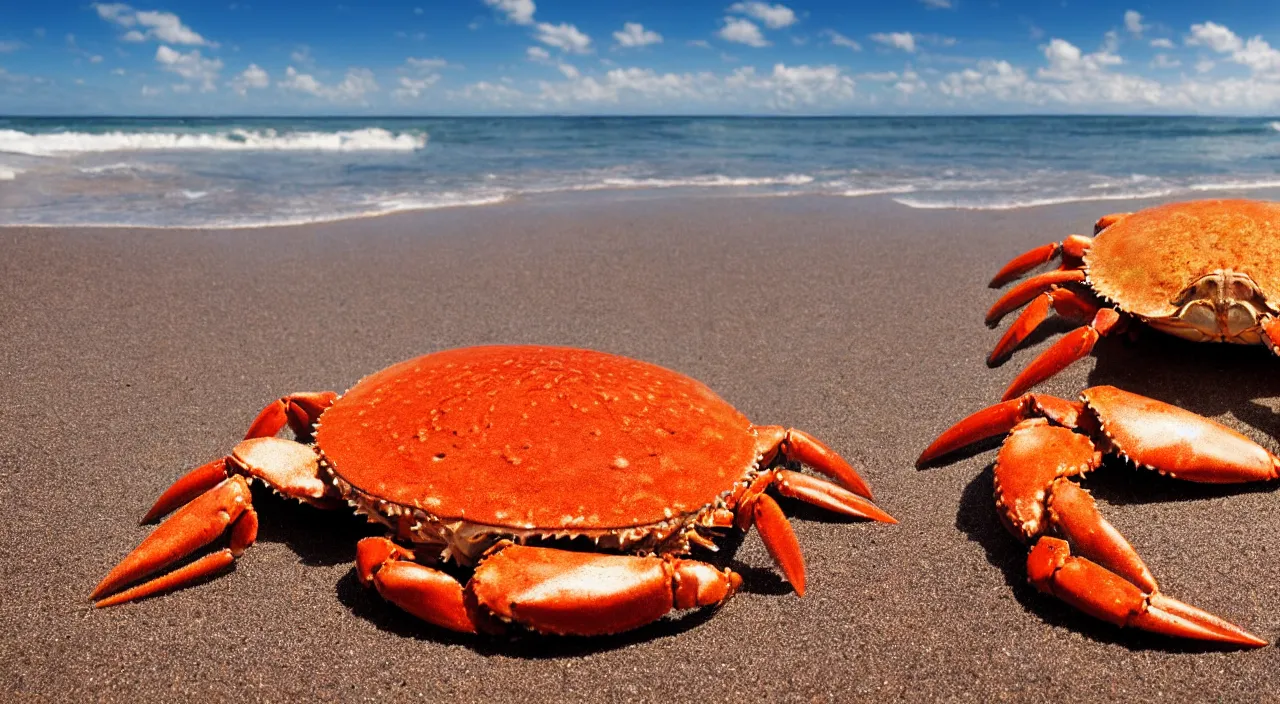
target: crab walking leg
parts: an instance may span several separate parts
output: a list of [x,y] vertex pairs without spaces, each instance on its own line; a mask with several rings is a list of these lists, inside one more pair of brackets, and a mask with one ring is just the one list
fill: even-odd
[[1022,370],[1005,391],[1002,400],[1009,400],[1021,395],[1034,386],[1058,373],[1074,362],[1088,355],[1100,337],[1110,334],[1122,328],[1120,324],[1122,319],[1117,311],[1109,308],[1103,308],[1098,310],[1090,323],[1069,332],[1042,353]]
[[1033,418],[1045,418],[1062,427],[1075,428],[1084,409],[1083,402],[1073,402],[1043,394],[1027,394],[1016,399],[1009,400],[978,411],[956,423],[941,434],[922,452],[916,462],[917,467],[923,466],[938,458],[983,440],[1005,434],[1021,422]]
[[[234,475],[183,507],[159,526],[103,579],[91,594],[91,598],[96,600],[168,566],[212,542],[230,529],[232,540],[229,548],[232,558],[241,554],[256,538],[257,521],[246,480]],[[203,573],[184,573],[185,579],[177,580],[162,576],[153,581],[160,583],[156,588],[133,590],[132,598],[140,598],[161,589],[174,588],[204,576]],[[123,600],[104,601],[98,605],[118,604]]]
[[1189,638],[1248,647],[1261,647],[1267,645],[1266,641],[1211,614],[1154,591],[1145,591],[1122,577],[1087,559],[1073,556],[1067,541],[1042,536],[1028,554],[1027,567],[1030,582],[1040,591],[1054,596],[1090,615],[1122,627],[1131,627],[1171,636]]
[[148,515],[162,515],[173,508],[165,502],[183,499],[188,492],[208,482],[214,485],[180,507],[109,573],[90,596],[96,600],[190,555],[223,534],[230,525],[231,532],[229,553],[212,555],[98,604],[111,605],[192,583],[227,565],[255,541],[257,521],[248,487],[248,478],[258,478],[287,496],[321,507],[331,501],[327,486],[319,477],[319,458],[309,446],[283,439],[268,437],[243,441],[234,448],[231,455],[198,468],[181,479],[161,499]]
[[310,438],[312,427],[323,411],[333,404],[339,395],[332,391],[294,393],[276,400],[265,406],[250,425],[244,439],[275,436],[287,423],[298,438],[303,439]]
[[810,504],[849,516],[896,524],[896,520],[869,500],[833,483],[794,471],[781,469],[774,472],[773,486],[784,496],[804,501]]
[[[337,394],[331,391],[296,393],[276,400],[264,407],[251,424],[245,436],[245,440],[274,437],[287,423],[298,438],[310,438],[312,427],[322,412],[336,400]],[[144,524],[153,522],[208,490],[228,476],[231,472],[226,463],[228,458],[220,458],[190,471],[167,489],[157,500],[140,522]]]
[[281,493],[320,508],[332,508],[328,488],[319,477],[318,458],[309,446],[272,436],[242,441],[233,448],[232,454],[196,468],[178,480],[160,496],[141,522],[149,523],[165,515],[221,482],[229,476],[237,474],[260,479]]
[[[566,635],[599,635],[626,631],[653,622],[675,608],[691,608],[719,604],[735,592],[742,579],[730,570],[721,571],[704,563],[670,557],[647,557],[586,553],[502,543],[482,561],[465,587],[444,573],[416,563],[403,561],[405,555],[395,550],[371,573],[370,581],[386,599],[409,612],[442,627],[467,633],[513,621],[539,632]],[[358,550],[375,555],[389,550],[376,539],[365,539]]]
[[1051,310],[1057,312],[1059,316],[1081,322],[1089,320],[1096,316],[1100,306],[1083,295],[1072,290],[1063,288],[1055,288],[1050,291],[1035,298],[1006,331],[991,353],[988,359],[989,366],[997,366],[1005,361],[1021,343],[1028,336],[1047,318]]
[[1048,271],[1029,278],[1010,289],[997,300],[986,313],[985,318],[986,325],[994,327],[1007,314],[1023,306],[1040,295],[1064,284],[1085,282],[1086,274],[1082,269]]
[[1116,223],[1132,213],[1114,213],[1103,216],[1096,221],[1094,228],[1094,232],[1095,236],[1100,233],[1105,229]]
[[804,464],[825,475],[834,479],[853,492],[867,499],[873,499],[869,486],[850,463],[817,439],[805,432],[794,428],[788,429],[781,426],[757,426],[757,452],[762,458],[762,464],[767,466],[779,453],[786,459]]
[[1061,253],[1064,269],[1078,268],[1085,253],[1092,244],[1092,238],[1080,235],[1070,235],[1060,243],[1052,243],[1038,247],[1016,257],[1006,264],[993,278],[989,284],[990,288],[997,288],[1050,261]]

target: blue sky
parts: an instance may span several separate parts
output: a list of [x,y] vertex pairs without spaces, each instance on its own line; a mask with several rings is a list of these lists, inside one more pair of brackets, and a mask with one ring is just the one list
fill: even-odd
[[54,1],[9,3],[0,26],[0,114],[335,114],[748,113],[889,114],[1062,112],[1273,114],[1280,110],[1280,8],[1273,0],[1126,2],[1087,0],[921,0],[744,2],[596,0],[471,0],[347,3],[245,2],[75,3]]

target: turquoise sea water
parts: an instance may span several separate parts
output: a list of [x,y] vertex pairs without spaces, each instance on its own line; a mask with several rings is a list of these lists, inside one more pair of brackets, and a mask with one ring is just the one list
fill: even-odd
[[620,193],[655,188],[699,194],[777,196],[817,194],[848,199],[881,193],[913,208],[1007,209],[1062,202],[1148,197],[1210,197],[1280,187],[1280,121],[1264,118],[1115,117],[906,117],[886,118],[540,117],[530,118],[0,118],[0,224],[105,224],[218,227],[323,221],[421,209],[483,205],[562,192]]

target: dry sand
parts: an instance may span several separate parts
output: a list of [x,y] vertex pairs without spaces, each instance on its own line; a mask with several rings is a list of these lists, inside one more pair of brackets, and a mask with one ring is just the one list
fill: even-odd
[[[1280,697],[1280,649],[1221,652],[1119,630],[1084,617],[1025,585],[1022,549],[998,524],[991,504],[991,450],[924,472],[911,464],[922,447],[951,422],[995,400],[1016,371],[1046,344],[1044,337],[997,370],[982,363],[1000,333],[982,326],[982,313],[996,296],[984,283],[1000,263],[1021,250],[1087,228],[1099,213],[1141,204],[1087,204],[1001,213],[915,211],[881,200],[803,198],[541,202],[285,229],[212,232],[12,229],[0,231],[0,543],[0,699],[7,701],[341,700],[548,701],[1102,700],[1251,701]],[[864,463],[880,504],[903,521],[899,526],[845,522],[788,502],[809,566],[809,595],[798,600],[777,576],[757,536],[747,536],[729,563],[746,573],[745,589],[717,614],[696,614],[623,636],[591,640],[530,638],[514,643],[459,638],[418,623],[359,587],[351,572],[355,541],[373,531],[351,516],[316,512],[257,491],[261,536],[233,572],[200,586],[132,605],[95,612],[86,597],[99,578],[148,532],[135,521],[181,470],[227,452],[260,406],[285,391],[346,388],[363,374],[410,356],[449,347],[494,342],[533,342],[585,346],[647,359],[701,379],[756,421],[802,427]],[[1168,592],[1272,639],[1280,638],[1280,537],[1273,490],[1187,486],[1115,464],[1089,480],[1107,515],[1138,547]],[[1043,389],[1070,396],[1087,384],[1116,383],[1221,419],[1271,447],[1280,376],[1267,351],[1180,343],[1152,334],[1135,343],[1113,340]]]

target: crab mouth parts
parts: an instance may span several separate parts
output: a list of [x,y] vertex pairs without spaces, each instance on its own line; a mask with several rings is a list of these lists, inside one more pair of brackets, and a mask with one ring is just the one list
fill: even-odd
[[416,549],[440,549],[440,560],[453,561],[464,566],[475,566],[493,545],[504,539],[521,544],[563,543],[582,540],[589,541],[595,550],[635,554],[686,554],[691,540],[705,546],[709,544],[702,535],[719,536],[726,528],[713,520],[715,512],[726,508],[768,468],[762,467],[763,456],[757,456],[751,466],[731,488],[717,496],[715,500],[694,511],[673,514],[668,518],[653,523],[613,528],[545,527],[510,525],[497,526],[472,522],[464,519],[437,516],[417,506],[401,504],[376,497],[345,480],[336,472],[331,461],[317,448],[323,478],[357,513],[385,526],[400,540],[414,544]]
[[1254,344],[1260,341],[1259,327],[1261,318],[1274,312],[1268,304],[1265,296],[1254,280],[1246,273],[1225,269],[1212,272],[1198,279],[1187,287],[1170,303],[1179,307],[1171,320],[1163,321],[1166,329],[1176,335],[1195,340],[1232,342]]

